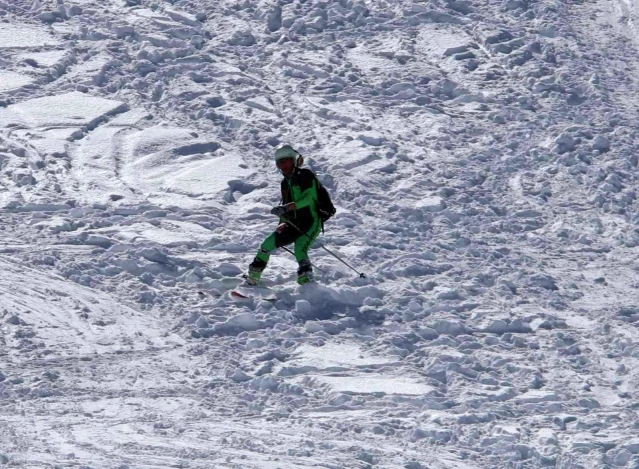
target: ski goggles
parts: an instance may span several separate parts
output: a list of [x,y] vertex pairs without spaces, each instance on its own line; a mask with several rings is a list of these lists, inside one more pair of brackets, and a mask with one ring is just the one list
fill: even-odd
[[289,166],[289,164],[294,166],[295,164],[295,158],[293,157],[286,157],[288,158],[283,158],[276,161],[276,166],[281,169],[281,168]]

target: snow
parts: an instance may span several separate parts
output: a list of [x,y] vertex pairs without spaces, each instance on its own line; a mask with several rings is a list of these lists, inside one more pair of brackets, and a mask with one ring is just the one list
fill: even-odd
[[14,90],[25,86],[33,83],[34,79],[26,75],[9,71],[0,71],[0,92],[5,92]]
[[202,193],[209,193],[213,194],[228,189],[233,186],[232,181],[239,180],[250,175],[250,171],[241,167],[242,163],[242,158],[238,155],[230,155],[217,158],[186,168],[178,173],[173,175],[164,186],[170,189],[176,191]]
[[310,380],[329,386],[333,391],[351,394],[396,394],[420,396],[428,393],[434,388],[404,377],[395,377],[387,375],[371,376],[327,376],[315,375],[309,374]]
[[[639,467],[638,416],[638,249],[637,7],[633,2],[407,1],[274,2],[265,0],[152,2],[145,0],[31,2],[0,0],[0,397],[0,467],[158,468],[175,467],[296,468],[300,467],[442,469],[537,468],[590,469]],[[292,143],[331,194],[338,211],[310,252],[317,283],[298,286],[294,256],[282,249],[274,252],[263,276],[265,287],[246,300],[232,296],[261,242],[279,223],[268,212],[282,197],[272,152],[280,143]]]
[[100,54],[92,57],[87,61],[74,66],[68,73],[67,77],[77,84],[85,85],[89,86],[94,85],[101,85],[105,80],[105,74],[107,69],[111,64],[111,59],[109,55],[105,54]]
[[37,52],[33,51],[25,52],[19,55],[18,54],[18,59],[23,60],[23,61],[29,59],[34,61],[38,66],[45,67],[52,67],[62,61],[68,54],[65,50],[52,50],[51,51]]
[[33,99],[9,106],[9,110],[21,116],[33,127],[60,126],[85,126],[93,128],[110,115],[123,112],[127,107],[124,103],[107,99],[90,96],[77,92],[63,94]]
[[47,46],[56,45],[60,43],[57,39],[53,38],[45,29],[18,22],[4,23],[0,23],[0,48],[28,48],[42,46]]
[[306,345],[300,346],[297,350],[301,366],[312,366],[320,368],[328,368],[332,366],[337,366],[343,369],[348,369],[352,367],[365,367],[375,365],[382,365],[396,362],[388,357],[376,357],[368,355],[358,346],[351,344],[339,344],[329,343],[319,348]]
[[[4,342],[8,352],[8,364],[11,368],[20,366],[20,362],[32,354],[55,366],[57,360],[71,357],[77,359],[86,356],[144,350],[149,346],[161,348],[178,346],[184,342],[176,335],[163,336],[163,331],[137,311],[117,303],[109,296],[68,282],[64,279],[28,269],[2,259],[3,276],[1,286],[3,291],[2,302],[5,312],[11,311],[9,323],[5,330]],[[23,351],[14,356],[19,349]],[[25,340],[32,338],[38,341]]]
[[167,220],[160,226],[156,226],[149,223],[144,224],[140,224],[131,230],[123,229],[119,231],[115,234],[115,238],[128,243],[151,242],[167,246],[177,246],[200,242],[205,243],[211,236],[210,231],[195,224]]
[[51,155],[55,157],[67,156],[67,148],[71,142],[81,137],[84,134],[80,128],[69,127],[71,128],[56,128],[36,131],[30,130],[24,130],[16,131],[15,135],[19,138],[24,141],[28,140],[31,145],[42,155]]

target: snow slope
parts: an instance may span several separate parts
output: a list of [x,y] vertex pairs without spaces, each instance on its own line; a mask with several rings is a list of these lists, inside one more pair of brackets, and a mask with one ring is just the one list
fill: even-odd
[[[639,335],[637,175],[638,48],[635,3],[621,0],[469,2],[462,0],[407,1],[134,0],[33,2],[0,2],[0,295],[0,465],[30,468],[294,468],[298,467],[444,469],[493,468],[639,468]],[[311,251],[320,282],[298,288],[294,282],[296,263],[286,251],[275,254],[264,280],[280,293],[278,302],[233,299],[229,293],[275,222],[268,210],[279,202],[279,176],[272,162],[273,149],[282,142],[294,144],[331,193],[338,210],[320,241],[366,275],[364,280],[318,246]]]

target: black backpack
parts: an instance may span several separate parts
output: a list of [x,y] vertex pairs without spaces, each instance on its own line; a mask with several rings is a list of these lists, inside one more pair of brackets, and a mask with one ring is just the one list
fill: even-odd
[[318,197],[316,208],[322,222],[322,232],[324,223],[330,219],[336,213],[336,209],[332,202],[329,194],[325,187],[321,183],[316,177]]
[[332,202],[329,194],[325,187],[318,181],[318,201],[316,207],[319,215],[323,222],[325,222],[329,219],[336,213],[336,209]]

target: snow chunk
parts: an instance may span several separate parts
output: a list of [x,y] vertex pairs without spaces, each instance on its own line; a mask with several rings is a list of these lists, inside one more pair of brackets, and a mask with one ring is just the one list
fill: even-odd
[[136,70],[140,75],[145,76],[148,74],[157,70],[157,68],[153,63],[148,60],[140,60],[136,62],[135,66]]
[[214,96],[206,99],[207,104],[213,108],[223,107],[226,103],[226,102],[224,98],[220,96]]
[[356,288],[331,288],[318,284],[308,284],[298,289],[297,293],[291,295],[291,299],[296,300],[306,300],[312,307],[312,311],[311,316],[305,316],[306,319],[314,319],[329,318],[334,314],[336,310],[351,306],[362,306],[367,297],[376,298],[381,298],[384,293],[375,287],[367,286]]
[[264,96],[256,96],[245,101],[245,104],[251,108],[270,113],[277,113],[270,101]]
[[447,29],[433,29],[430,28],[422,30],[420,34],[418,40],[425,53],[437,60],[441,60],[442,57],[448,57],[452,55],[468,51],[470,38],[466,36]]
[[53,217],[49,223],[43,223],[51,232],[55,233],[68,232],[73,231],[78,228],[76,224],[67,220],[63,218],[57,217]]
[[78,92],[73,92],[67,94],[38,98],[10,106],[9,110],[24,117],[27,122],[31,123],[34,127],[57,126],[85,126],[93,128],[108,116],[126,111],[128,107],[124,103],[86,95]]
[[415,203],[415,208],[424,210],[428,212],[440,212],[446,208],[445,202],[443,200],[440,196],[425,196]]
[[460,84],[452,80],[446,78],[434,83],[433,90],[434,93],[442,95],[450,99],[457,98],[464,95],[468,94],[468,90],[460,85]]
[[604,136],[600,135],[594,139],[593,146],[593,148],[602,152],[608,151],[610,148],[610,142],[608,138]]
[[237,265],[229,263],[220,263],[215,270],[219,271],[223,276],[230,277],[239,275],[242,273],[242,269],[237,266]]
[[530,283],[534,285],[539,286],[548,290],[558,290],[555,279],[549,275],[545,274],[536,274],[530,277]]
[[515,211],[514,216],[521,218],[535,218],[540,217],[542,216],[541,212],[538,211],[533,209],[523,209],[525,210]]
[[624,466],[630,461],[632,457],[632,453],[624,449],[623,449],[618,452],[617,453],[614,458],[613,461],[617,466]]
[[369,133],[366,133],[358,135],[358,139],[370,146],[379,146],[383,145],[384,141],[386,140],[384,136],[380,134]]
[[516,402],[524,404],[527,403],[532,403],[551,402],[560,400],[556,393],[547,391],[539,390],[531,390],[521,395],[516,398]]
[[223,323],[216,323],[213,328],[213,333],[221,335],[236,335],[244,331],[252,331],[260,329],[265,326],[259,321],[258,321],[254,315],[249,313],[241,313],[230,318]]
[[631,453],[634,454],[639,454],[639,438],[635,438],[625,443],[620,447],[624,449],[625,449]]
[[86,233],[81,233],[78,239],[82,241],[85,245],[89,245],[101,247],[107,249],[111,247],[115,243],[110,239],[104,236],[93,235],[89,235]]
[[416,332],[419,336],[425,340],[433,340],[439,337],[439,333],[435,330],[429,327],[420,327]]
[[504,318],[502,319],[496,319],[492,320],[487,324],[479,329],[483,332],[487,332],[500,335],[506,333],[528,333],[533,331],[530,325],[526,324],[520,319],[516,319],[511,322],[509,318]]
[[39,14],[38,18],[42,21],[46,23],[52,23],[56,22],[57,18],[61,18],[61,15],[59,11],[46,11]]
[[199,26],[200,22],[198,21],[197,17],[185,12],[177,10],[170,9],[168,8],[164,8],[164,12],[173,20],[179,22],[192,26]]
[[595,399],[589,398],[583,398],[578,401],[578,404],[582,407],[589,409],[593,409],[600,408],[601,404]]
[[452,431],[434,427],[428,428],[419,428],[415,429],[411,435],[411,441],[416,441],[420,439],[428,438],[431,441],[429,442],[434,444],[438,443],[443,444],[447,443],[452,437]]
[[555,151],[560,154],[570,151],[574,150],[576,145],[576,141],[570,134],[564,133],[556,137],[555,144],[556,144]]
[[312,307],[310,303],[306,300],[297,300],[295,303],[295,310],[297,314],[302,316],[305,317],[309,317],[312,312]]
[[479,40],[486,45],[490,45],[511,40],[515,37],[508,31],[506,30],[496,30],[485,29],[476,31],[475,34]]
[[236,382],[246,382],[251,380],[252,378],[245,373],[241,370],[240,369],[236,369],[233,371],[229,371],[228,373],[228,377],[232,380]]
[[249,31],[238,31],[240,30],[234,32],[233,36],[227,41],[230,45],[249,46],[253,45],[257,42],[253,34]]
[[269,31],[274,32],[278,30],[282,27],[282,9],[280,6],[276,6],[268,13],[267,18],[267,23]]
[[432,328],[440,334],[451,335],[459,335],[467,333],[468,331],[465,325],[459,321],[455,320],[439,320],[432,325]]
[[244,313],[232,317],[227,320],[224,324],[228,326],[239,328],[243,330],[254,330],[259,329],[260,325],[259,321],[255,317],[255,316],[249,313]]

